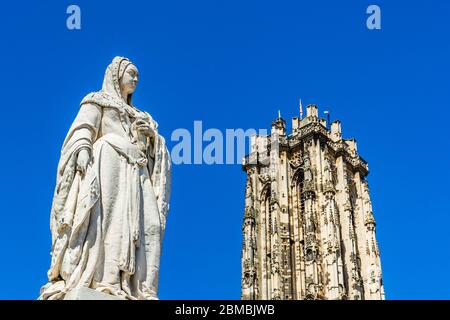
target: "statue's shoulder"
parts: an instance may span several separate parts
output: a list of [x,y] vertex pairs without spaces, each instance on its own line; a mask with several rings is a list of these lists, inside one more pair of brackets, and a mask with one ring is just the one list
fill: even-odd
[[102,91],[97,91],[99,92],[92,92],[86,95],[82,100],[80,104],[81,107],[84,104],[93,104],[97,105],[101,107],[116,107],[120,106],[116,100],[112,97],[106,93]]

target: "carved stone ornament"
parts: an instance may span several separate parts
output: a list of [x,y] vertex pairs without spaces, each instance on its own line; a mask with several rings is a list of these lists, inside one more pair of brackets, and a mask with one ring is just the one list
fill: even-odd
[[301,151],[296,151],[298,152],[295,152],[289,161],[289,163],[293,169],[295,169],[299,167],[303,164],[303,160]]

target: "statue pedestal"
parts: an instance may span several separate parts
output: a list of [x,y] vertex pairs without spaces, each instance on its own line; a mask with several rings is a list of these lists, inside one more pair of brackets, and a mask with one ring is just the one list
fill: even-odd
[[82,288],[76,288],[68,292],[65,296],[64,300],[124,300],[123,298],[111,295],[97,291],[96,290],[84,287],[80,287]]

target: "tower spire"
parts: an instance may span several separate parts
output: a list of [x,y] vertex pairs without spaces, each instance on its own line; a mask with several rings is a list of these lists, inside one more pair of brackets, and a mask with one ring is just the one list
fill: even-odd
[[327,122],[326,128],[327,127],[329,129],[331,124],[330,123],[330,112],[328,111],[324,111],[325,116],[326,114],[327,120],[326,118]]
[[304,118],[303,117],[303,112],[302,101],[303,100],[299,99],[299,105],[300,119]]

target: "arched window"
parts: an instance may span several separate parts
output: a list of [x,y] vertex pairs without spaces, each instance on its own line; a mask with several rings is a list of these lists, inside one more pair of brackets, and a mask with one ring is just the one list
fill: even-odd
[[271,295],[271,271],[270,267],[271,253],[271,236],[270,231],[272,222],[271,219],[270,204],[270,200],[271,192],[270,183],[266,183],[262,189],[260,196],[260,226],[258,238],[259,238],[259,250],[258,248],[261,264],[262,274],[268,275],[266,278],[262,277],[261,290],[261,297],[264,299],[269,299]]
[[304,211],[304,198],[303,200],[304,181],[305,177],[303,169],[299,169],[294,173],[293,178],[293,194],[295,194],[296,198],[296,204],[293,205],[297,206],[297,207],[299,218],[303,217]]

